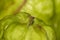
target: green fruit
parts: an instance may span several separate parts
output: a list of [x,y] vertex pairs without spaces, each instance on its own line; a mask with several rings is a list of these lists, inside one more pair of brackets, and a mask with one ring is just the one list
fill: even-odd
[[[55,34],[55,30],[53,30],[50,25],[45,24],[43,21],[36,18],[34,21],[34,25],[39,27],[38,28],[40,28],[42,32],[43,31],[45,34],[47,36],[48,40],[56,40],[56,34]],[[38,25],[36,25],[37,23]],[[40,26],[39,26],[40,25]]]
[[15,15],[10,15],[5,17],[1,20],[0,21],[0,40],[3,34],[4,30],[7,30],[5,29],[9,27],[10,26],[7,26],[11,24],[12,26],[12,23],[15,25],[14,23],[22,25],[22,24],[25,25],[25,24],[28,25],[27,23],[29,22],[28,19],[29,21],[29,17],[27,13],[23,12],[19,13]]
[[[11,0],[13,1],[9,0],[10,1],[6,0],[7,1],[4,0],[4,3],[2,0],[0,4],[1,6],[0,7],[1,11],[0,15],[1,13],[0,17],[1,21],[0,19],[0,40],[56,40],[56,36],[57,36],[57,40],[59,40],[60,34],[59,36],[60,30],[59,32],[60,24],[59,26],[60,22],[59,24],[60,21],[60,17],[59,19],[60,15],[59,12],[60,14],[60,9],[59,11],[60,7],[59,9],[60,5],[59,1],[60,2],[59,0],[27,0],[27,2],[25,6],[23,7],[22,5],[25,5],[23,4],[21,4],[23,0]],[[20,5],[21,6],[21,10],[20,7]],[[33,18],[30,17],[33,16]],[[19,12],[20,10],[20,14]],[[56,31],[56,35],[55,33]],[[19,14],[16,14],[17,13]]]
[[15,13],[17,8],[20,6],[23,1],[24,0],[1,0],[0,5],[0,20],[5,17],[5,16],[14,14]]
[[59,14],[60,12],[60,0],[55,0],[56,8],[56,13]]
[[27,31],[27,27],[24,23],[23,25],[19,23],[13,23],[12,25],[11,23],[9,27],[8,25],[8,27],[4,33],[4,35],[3,39],[6,40],[23,40]]
[[53,1],[51,0],[28,0],[25,6],[24,7],[21,11],[27,12],[28,13],[37,18],[41,19],[45,22],[47,23],[49,19],[53,16]]
[[[23,24],[23,25],[21,25],[17,23],[10,24],[10,26],[6,30],[4,30],[4,34],[2,38],[3,40],[37,40],[38,39],[38,40],[48,40],[49,39],[49,40],[55,40],[55,38],[53,36],[54,36],[53,31],[52,32],[47,31],[49,33],[46,35],[45,31],[41,30],[39,28],[37,28],[37,26],[35,26],[35,27],[31,26],[29,28],[27,26]],[[50,28],[48,29],[47,30],[49,30],[49,29],[51,30]],[[52,36],[50,37],[50,36]],[[35,27],[36,27],[36,28]],[[45,29],[46,30],[46,29]],[[48,36],[47,36],[48,35]]]
[[60,30],[59,32],[60,28],[60,0],[53,0],[55,1],[55,5],[54,10],[55,8],[53,19],[50,20],[52,21],[50,21],[53,29],[56,31],[57,40],[60,40]]
[[[4,19],[0,20],[0,40],[55,40],[55,35],[54,35],[54,31],[52,29],[52,28],[46,25],[43,25],[44,26],[40,25],[41,23],[44,23],[39,21],[38,19],[35,19],[33,24],[29,25],[29,20],[31,20],[29,19],[29,16],[28,16],[29,14],[22,12],[15,15],[11,15],[4,18]],[[38,24],[38,21],[40,22],[40,24]],[[21,19],[21,18],[23,18]],[[29,25],[29,26],[28,25]]]

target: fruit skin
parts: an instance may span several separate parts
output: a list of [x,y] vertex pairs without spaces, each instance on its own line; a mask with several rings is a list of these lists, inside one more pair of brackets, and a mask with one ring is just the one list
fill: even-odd
[[[55,37],[55,35],[53,35],[54,34],[54,31],[52,30],[52,28],[46,25],[43,25],[44,26],[40,25],[41,23],[44,23],[38,20],[38,19],[34,19],[34,23],[32,25],[29,26],[27,25],[29,23],[29,17],[27,17],[29,15],[25,13],[22,12],[18,14],[15,15],[12,15],[12,16],[10,15],[10,16],[5,17],[4,19],[0,20],[0,27],[1,27],[1,30],[0,31],[1,31],[1,33],[3,33],[1,37],[1,40],[37,40],[38,39],[38,40],[48,40],[49,39],[49,40],[55,40],[54,36]],[[23,19],[28,19],[28,21],[27,20],[23,20]],[[23,21],[23,22],[20,22],[20,21]],[[21,20],[20,18],[22,18]],[[24,21],[26,21],[25,23]],[[22,17],[22,16],[24,16]],[[40,22],[40,24],[39,23]],[[48,33],[46,34],[46,33]],[[27,18],[26,18],[27,17]],[[39,25],[39,26],[38,25]],[[41,26],[41,27],[40,27]],[[44,30],[45,30],[45,31]],[[1,35],[1,34],[0,34]],[[51,37],[52,36],[52,37]]]
[[24,0],[1,0],[0,5],[0,11],[1,9],[0,14],[0,20],[6,16],[14,14],[14,13],[19,6],[20,6],[23,1]]
[[[15,15],[9,15],[9,16],[7,16],[1,20],[0,20],[0,40],[2,38],[3,35],[5,30],[6,30],[6,28],[8,28],[8,24],[10,26],[10,23],[12,25],[14,24],[16,26],[17,23],[19,25],[20,24],[20,27],[21,25],[23,26],[23,25],[27,25],[29,19],[28,14],[23,12],[21,12],[21,14],[19,13]],[[22,24],[24,24],[22,25]],[[13,23],[13,24],[12,23]],[[14,23],[15,23],[15,24]]]
[[[42,19],[44,22],[47,22],[48,18],[47,18],[48,16],[46,17],[45,16],[42,17],[42,16],[41,17],[37,17],[37,18]],[[33,10],[34,12],[33,13],[33,16],[31,11],[29,12],[32,16],[36,17],[36,15],[34,15],[34,13],[38,13],[39,10],[38,11],[37,10]],[[59,8],[57,7],[58,9],[57,9],[59,13]],[[58,27],[57,28],[59,28],[59,23],[58,23]],[[49,16],[50,19],[50,16],[53,16],[51,15]],[[33,4],[35,6],[35,4]],[[59,32],[57,34],[59,34]],[[37,11],[37,12],[34,11]],[[35,9],[35,7],[34,8]],[[40,15],[38,14],[40,16]],[[13,8],[14,9],[14,8]],[[37,8],[36,8],[37,9]],[[24,10],[25,11],[25,10]],[[29,10],[28,10],[29,11]],[[8,11],[9,12],[9,11]],[[5,12],[4,12],[5,13]],[[11,12],[10,12],[11,13]],[[10,15],[10,14],[9,15]],[[6,16],[6,15],[5,16]],[[45,18],[44,17],[45,17]],[[58,21],[59,22],[59,21]],[[57,32],[57,31],[56,32]],[[2,32],[3,33],[3,32]],[[59,36],[59,35],[58,36]],[[59,38],[59,37],[58,38]]]
[[34,21],[34,25],[38,27],[39,29],[40,27],[40,31],[44,32],[45,34],[48,38],[48,40],[56,40],[56,35],[55,30],[50,26],[52,25],[48,25],[44,23],[45,22],[40,19],[36,18]]
[[51,24],[51,26],[55,31],[57,38],[57,40],[60,40],[60,30],[59,32],[60,28],[60,0],[55,0],[55,12],[53,17],[54,18],[50,20]]
[[[34,27],[33,26],[30,26],[30,28],[28,28],[26,25],[23,24],[23,25],[20,25],[21,24],[15,23],[9,26],[8,29],[5,30],[4,32],[4,37],[3,38],[4,40],[37,40],[38,39],[38,40],[47,40],[47,38],[45,34],[44,31],[41,31],[39,28],[38,29],[36,29],[37,27],[34,29]],[[50,34],[51,32],[48,32],[49,33],[48,35],[49,35],[49,39],[51,35]],[[53,35],[50,40],[54,40],[55,38],[53,39]],[[39,30],[38,29],[39,29]]]
[[[48,1],[47,0],[29,0],[26,5],[26,6],[24,6],[24,8],[22,9],[22,11],[25,11],[32,15],[32,16],[36,17],[36,18],[41,19],[46,23],[49,25],[51,25],[52,28],[54,29],[57,37],[57,40],[60,40],[60,31],[59,30],[60,30],[60,0],[48,0]],[[39,6],[39,5],[43,4],[42,6]],[[46,8],[45,11],[44,8]],[[38,5],[37,7],[36,5]],[[47,4],[44,4],[47,3]],[[46,10],[48,10],[46,11]],[[40,4],[39,3],[40,3]],[[47,4],[48,4],[48,5]],[[43,10],[43,11],[42,11]],[[50,22],[51,22],[51,23]]]
[[8,0],[0,0],[0,19],[6,16],[7,14],[8,16],[7,11],[8,13],[8,8],[10,8],[14,3],[14,1]]
[[27,12],[28,13],[37,18],[41,19],[46,23],[48,23],[50,18],[53,16],[53,4],[52,0],[28,0],[25,6],[24,5],[24,9],[23,7],[21,11]]

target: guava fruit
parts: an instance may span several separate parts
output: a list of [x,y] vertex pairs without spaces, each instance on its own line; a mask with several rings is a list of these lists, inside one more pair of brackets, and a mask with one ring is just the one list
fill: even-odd
[[[26,5],[24,7],[22,5],[24,4],[21,4],[23,0],[13,0],[15,1],[11,3],[15,3],[12,5],[11,6],[9,2],[10,2],[9,0],[8,4],[7,1],[8,0],[4,1],[6,5],[3,5],[3,6],[1,4],[1,6],[4,8],[5,8],[4,12],[3,9],[0,14],[1,14],[0,19],[1,19],[0,22],[0,40],[56,40],[55,38],[56,38],[55,33],[55,31],[58,39],[57,40],[59,40],[59,38],[60,34],[59,36],[60,30],[59,32],[60,24],[59,26],[60,22],[59,24],[60,20],[59,18],[60,16],[57,15],[60,15],[59,13],[60,11],[59,10],[59,6],[60,2],[59,4],[60,1],[58,0],[53,0],[55,1],[49,0],[27,0]],[[34,16],[33,17],[38,19],[35,20],[31,20],[30,16]],[[51,26],[46,23],[50,23],[48,21],[52,22],[51,23]],[[55,27],[55,22],[57,25],[58,23],[58,28],[57,26]],[[54,27],[56,28],[54,29],[56,30],[54,30],[50,27]],[[20,10],[21,13],[19,14],[18,14]],[[23,7],[23,8],[20,9],[20,7]],[[33,21],[32,25],[31,22],[31,21]],[[9,4],[10,6],[8,6]],[[55,8],[56,6],[56,10]],[[52,17],[52,21],[51,19]],[[39,18],[39,22],[38,20]],[[4,6],[6,6],[4,7],[3,7]],[[13,15],[10,15],[11,14]]]
[[5,17],[5,16],[14,14],[14,13],[19,6],[23,3],[23,0],[1,0],[0,3],[0,20]]
[[55,8],[54,6],[55,9],[53,19],[50,20],[52,26],[51,26],[56,32],[57,40],[60,40],[60,30],[59,32],[60,28],[60,0],[54,0],[55,2]]
[[[49,26],[44,24],[43,21],[42,22],[38,20],[37,18],[34,18],[34,21],[33,24],[30,25],[28,24],[30,23],[30,19],[32,19],[30,18],[30,15],[24,12],[19,13],[15,15],[9,15],[9,16],[7,16],[1,20],[0,20],[0,40],[55,40],[55,33],[54,33],[54,30]],[[40,25],[41,23],[42,25]],[[42,23],[43,23],[43,24]],[[29,25],[29,26],[28,26]]]
[[[15,23],[9,26],[4,32],[4,36],[2,37],[3,40],[48,40],[49,39],[49,40],[55,40],[55,38],[52,36],[54,33],[51,33],[50,30],[48,29],[49,31],[47,31],[48,33],[47,35],[43,30],[40,30],[39,28],[36,27],[36,28],[33,28],[33,26],[32,27],[31,26],[29,27],[26,26],[26,25],[23,24],[23,25],[20,25],[21,24]],[[53,34],[51,35],[51,34]],[[38,30],[39,29],[39,30]],[[46,30],[46,29],[45,29]],[[53,31],[52,31],[53,32]],[[51,36],[51,37],[50,36]]]
[[[6,28],[8,28],[8,25],[12,24],[12,23],[15,23],[15,22],[19,24],[22,25],[22,24],[25,24],[28,25],[28,22],[29,22],[28,20],[30,19],[29,16],[28,16],[29,14],[26,13],[25,12],[22,12],[15,15],[9,15],[5,17],[2,20],[0,20],[0,40],[3,34],[3,32]],[[21,23],[21,24],[20,24]],[[15,25],[15,24],[14,25]]]
[[27,0],[27,2],[25,6],[23,7],[21,11],[22,11],[26,12],[37,18],[41,19],[45,22],[47,23],[49,19],[53,16],[53,1],[51,0]]

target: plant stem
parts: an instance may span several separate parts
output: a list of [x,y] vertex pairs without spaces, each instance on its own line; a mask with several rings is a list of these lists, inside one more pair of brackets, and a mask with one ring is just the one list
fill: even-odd
[[24,0],[22,4],[20,5],[19,6],[15,12],[13,13],[15,14],[19,13],[25,4],[26,4],[27,0]]

